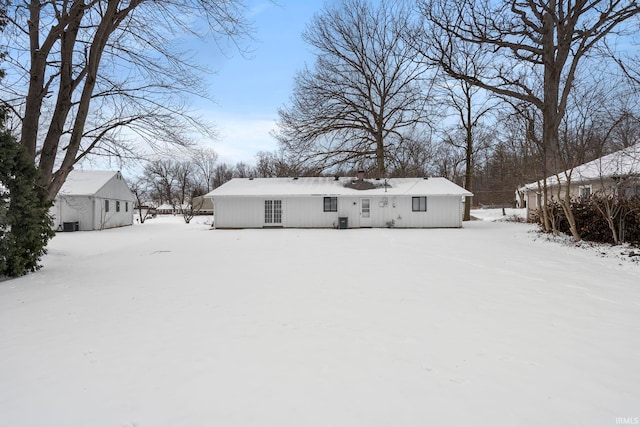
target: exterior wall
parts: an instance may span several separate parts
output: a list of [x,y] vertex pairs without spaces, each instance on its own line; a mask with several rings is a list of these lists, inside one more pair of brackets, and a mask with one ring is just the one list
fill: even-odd
[[[93,230],[98,230],[133,225],[133,215],[134,211],[133,206],[133,202],[124,200],[106,199],[97,197],[93,198],[94,208]],[[105,211],[105,200],[109,200],[109,212]],[[120,212],[117,211],[117,202],[120,202]],[[79,229],[84,230],[82,224],[81,224]]]
[[308,197],[293,197],[283,200],[284,204],[283,226],[287,227],[300,228],[308,227],[313,228],[337,228],[339,219],[342,201],[338,198],[338,212],[324,212],[324,196],[310,196]]
[[119,227],[133,224],[133,202],[129,201],[120,201],[120,213],[116,209],[116,200],[109,198],[109,212],[104,211],[105,199],[88,196],[82,196],[60,195],[56,200],[50,211],[54,221],[54,230],[63,231],[63,222],[78,222],[79,227],[79,231],[88,231]]
[[64,222],[78,222],[81,231],[93,230],[93,200],[88,196],[81,196],[59,195],[56,199],[49,213],[53,216],[54,222],[54,230],[62,231]]
[[[135,198],[119,172],[95,194],[95,204],[93,229],[96,230],[112,228],[131,225],[133,224],[134,209],[133,209]],[[105,212],[105,200],[109,200],[109,212]],[[117,202],[120,202],[120,212],[117,211]],[[81,224],[80,228],[83,228]]]
[[[412,196],[338,196],[338,212],[323,212],[324,196],[286,197],[220,197],[214,199],[215,209],[215,228],[262,228],[264,224],[264,200],[282,200],[283,211],[282,226],[296,228],[337,228],[340,217],[347,217],[349,228],[372,227],[376,228],[392,226],[402,228],[462,227],[463,202],[461,196],[427,196],[427,212],[412,212]],[[370,219],[362,218],[362,199],[370,199]]]
[[242,197],[225,197],[223,198],[214,198],[214,226],[217,228],[261,228],[264,224],[264,198]]
[[417,228],[457,228],[462,227],[462,218],[464,209],[463,198],[460,196],[427,196],[427,212],[412,212],[412,201],[411,197],[404,198],[399,201],[400,212],[406,212],[401,220],[396,220],[396,227]]

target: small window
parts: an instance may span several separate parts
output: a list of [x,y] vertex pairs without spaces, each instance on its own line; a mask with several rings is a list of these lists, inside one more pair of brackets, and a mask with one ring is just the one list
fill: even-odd
[[324,212],[337,212],[337,197],[324,197]]
[[125,202],[125,212],[128,212],[129,211],[128,206],[128,202]]
[[418,197],[412,197],[412,211],[417,212],[426,212],[427,210],[427,200],[426,196],[422,196]]
[[116,212],[120,212],[120,201],[116,201]]
[[591,185],[586,185],[588,186],[580,186],[579,189],[579,194],[580,198],[587,199],[591,197],[592,187]]
[[105,212],[109,212],[109,200],[105,200],[105,205],[104,205],[105,207],[104,208]]

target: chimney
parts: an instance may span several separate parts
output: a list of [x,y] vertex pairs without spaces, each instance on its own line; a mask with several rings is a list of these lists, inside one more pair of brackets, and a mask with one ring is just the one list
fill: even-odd
[[357,179],[358,181],[362,181],[364,180],[365,172],[362,170],[358,170],[357,175]]

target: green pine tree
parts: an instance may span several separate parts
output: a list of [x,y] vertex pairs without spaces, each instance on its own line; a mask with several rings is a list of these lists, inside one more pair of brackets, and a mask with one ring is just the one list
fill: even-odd
[[17,277],[40,268],[39,261],[46,252],[46,246],[50,238],[54,235],[51,218],[48,213],[50,205],[46,197],[46,190],[39,185],[39,172],[23,146],[19,144],[13,136],[0,125],[0,277]]

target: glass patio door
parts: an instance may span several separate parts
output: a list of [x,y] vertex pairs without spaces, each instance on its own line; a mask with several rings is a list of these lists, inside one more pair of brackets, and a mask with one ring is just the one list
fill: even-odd
[[265,211],[264,224],[267,226],[278,226],[282,225],[282,200],[265,200]]

